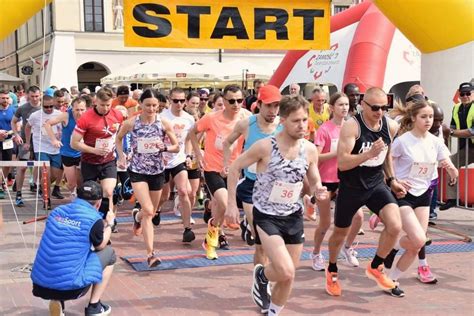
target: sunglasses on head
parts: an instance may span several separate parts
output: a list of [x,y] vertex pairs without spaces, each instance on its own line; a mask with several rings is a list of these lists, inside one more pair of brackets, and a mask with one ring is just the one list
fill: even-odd
[[389,106],[387,105],[372,105],[368,103],[364,100],[362,101],[367,104],[371,109],[372,111],[376,112],[380,110],[384,111],[388,111],[389,110]]
[[172,99],[172,102],[176,104],[179,103],[185,103],[186,100],[184,99]]
[[460,95],[462,97],[466,96],[470,96],[471,94],[471,92],[461,92]]
[[406,98],[405,102],[422,101],[428,101],[428,97],[426,96],[424,96],[420,94],[416,94],[411,96],[407,98]]
[[232,105],[236,103],[236,101],[239,105],[240,104],[243,102],[243,99],[226,99],[229,103],[230,104]]

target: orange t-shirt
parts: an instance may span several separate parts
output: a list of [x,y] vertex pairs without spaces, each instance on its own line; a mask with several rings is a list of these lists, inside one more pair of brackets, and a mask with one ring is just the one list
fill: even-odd
[[[234,120],[229,120],[224,117],[224,111],[212,112],[204,115],[196,124],[198,132],[205,132],[204,161],[206,166],[205,171],[221,172],[223,168],[223,142],[232,132],[236,123],[241,119],[247,117],[246,111],[241,110]],[[244,139],[242,135],[231,147],[232,152],[230,162],[234,161],[242,151]]]
[[309,141],[313,142],[313,139],[310,139],[312,133],[315,133],[316,129],[315,124],[310,117],[309,119],[308,117],[308,127],[304,138]]
[[120,104],[120,103],[118,98],[114,98],[112,102],[112,106],[113,108],[117,106],[118,105],[122,105],[126,107],[127,109],[129,108],[136,107],[138,104],[138,102],[131,98],[128,98],[125,104]]

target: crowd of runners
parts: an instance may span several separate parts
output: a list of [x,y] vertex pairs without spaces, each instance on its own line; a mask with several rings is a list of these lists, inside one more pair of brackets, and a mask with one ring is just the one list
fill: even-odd
[[[304,220],[319,220],[313,237],[312,268],[326,274],[325,289],[329,295],[340,296],[342,292],[337,263],[340,254],[349,265],[357,267],[359,263],[354,245],[364,219],[363,206],[371,211],[370,226],[383,225],[376,253],[364,273],[389,295],[402,298],[405,294],[399,282],[400,277],[418,257],[418,278],[423,283],[436,283],[424,251],[428,221],[435,218],[435,213],[438,167],[446,170],[450,187],[455,185],[459,174],[443,138],[447,135],[469,137],[474,135],[471,83],[463,83],[459,88],[461,103],[456,106],[450,128],[443,125],[443,114],[439,106],[427,98],[421,86],[414,85],[394,109],[390,109],[386,92],[376,87],[367,89],[361,99],[357,84],[347,84],[341,91],[330,95],[320,87],[315,88],[309,102],[300,93],[299,84],[290,85],[289,94],[282,96],[278,88],[255,80],[255,94],[247,95],[238,85],[227,85],[221,93],[202,89],[196,92],[174,88],[164,95],[152,89],[130,91],[125,85],[114,89],[103,87],[95,92],[51,88],[43,92],[34,86],[14,97],[9,91],[0,90],[0,134],[2,160],[32,160],[49,161],[48,181],[55,184],[45,187],[37,177],[32,177],[31,189],[44,198],[45,208],[52,209],[51,199],[65,199],[60,188],[64,178],[71,196],[86,196],[82,183],[98,182],[101,190],[101,201],[96,205],[104,220],[98,230],[115,232],[119,229],[114,215],[119,204],[134,197],[133,234],[142,236],[149,269],[162,262],[154,243],[155,228],[160,225],[161,207],[170,197],[174,202],[174,211],[183,219],[182,243],[201,242],[207,260],[218,260],[218,250],[230,249],[232,241],[227,239],[226,230],[241,229],[241,235],[248,245],[255,247],[252,298],[263,314],[278,315],[289,298],[305,240]],[[2,196],[8,185],[14,185],[16,206],[23,206],[22,191],[26,168],[3,167]],[[208,227],[205,236],[196,236],[193,230],[192,210],[199,204],[204,204],[203,218]],[[325,258],[321,252],[322,244],[333,222],[332,232],[328,239],[329,257]],[[99,302],[95,297],[89,315],[98,306],[104,313],[111,307]],[[403,248],[404,254],[394,263],[396,253]]]

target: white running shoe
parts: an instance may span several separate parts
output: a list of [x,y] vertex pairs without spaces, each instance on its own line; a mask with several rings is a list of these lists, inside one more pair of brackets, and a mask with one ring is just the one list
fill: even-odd
[[312,260],[312,269],[316,271],[324,271],[325,269],[325,259],[323,255],[321,253],[317,254],[311,253],[310,256]]
[[348,265],[355,267],[357,267],[359,266],[359,262],[357,258],[356,259],[357,253],[352,247],[348,248],[347,248],[344,246],[343,245],[341,252],[341,253],[345,259]]
[[174,211],[175,216],[180,217],[181,217],[181,213],[179,209],[180,205],[179,204],[179,195],[176,195],[176,196],[174,200],[173,213]]

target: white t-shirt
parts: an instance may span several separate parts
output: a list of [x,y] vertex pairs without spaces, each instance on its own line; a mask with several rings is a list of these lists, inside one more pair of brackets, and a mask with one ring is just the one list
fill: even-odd
[[438,178],[437,169],[437,162],[446,159],[450,157],[450,153],[443,140],[429,133],[423,138],[415,137],[411,132],[407,132],[395,139],[391,148],[391,152],[393,159],[395,172],[395,176],[399,179],[408,181],[411,185],[409,193],[415,196],[421,196],[429,187],[432,180]]
[[[49,137],[44,127],[43,126],[46,121],[54,118],[63,113],[55,109],[51,114],[47,114],[41,109],[29,115],[28,122],[31,126],[33,142],[34,149],[35,153],[42,152],[49,154],[59,154],[59,149],[53,146]],[[57,124],[52,127],[53,133],[55,134],[57,139],[60,140],[61,136],[62,129],[61,124]],[[41,147],[40,144],[40,134],[41,136]]]
[[[179,117],[173,114],[170,109],[168,109],[163,111],[160,115],[163,118],[167,119],[171,124],[174,132],[177,138],[180,149],[178,153],[174,153],[164,152],[163,155],[166,165],[165,169],[171,169],[182,163],[184,163],[186,159],[185,148],[185,141],[189,131],[193,128],[195,122],[194,117],[182,110]],[[166,136],[164,141],[165,145],[169,146],[172,144],[167,136]]]

